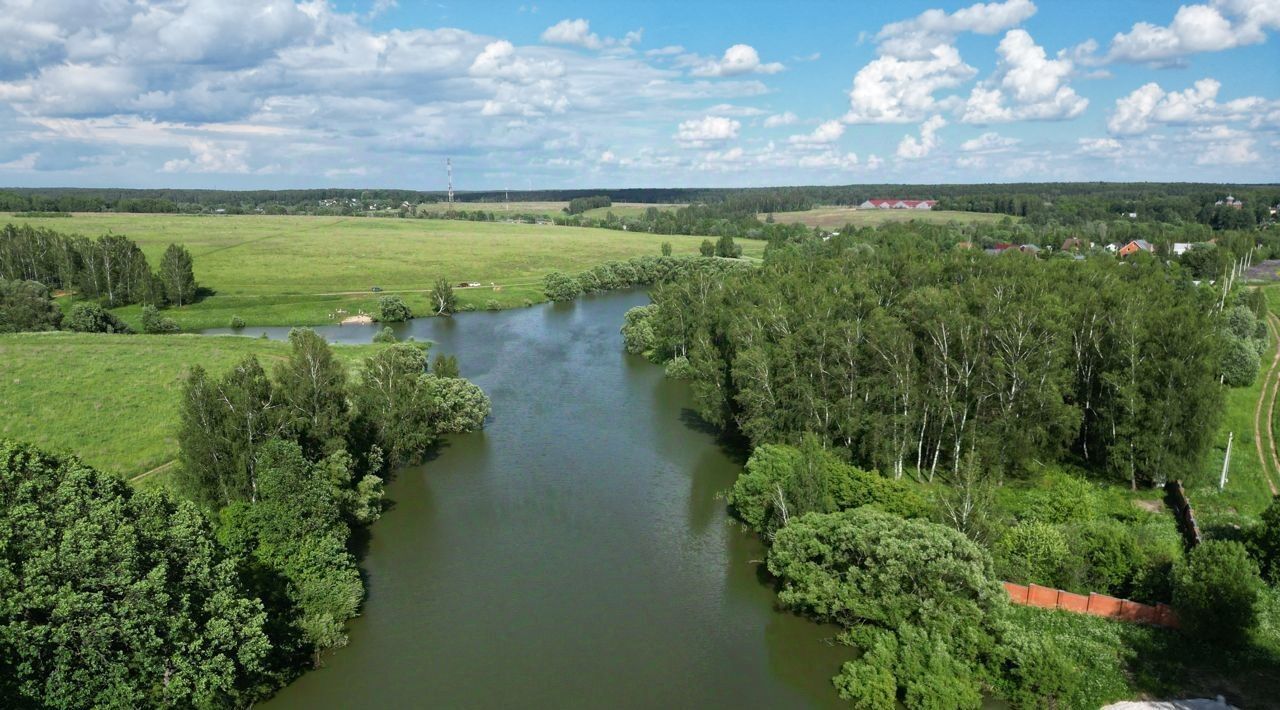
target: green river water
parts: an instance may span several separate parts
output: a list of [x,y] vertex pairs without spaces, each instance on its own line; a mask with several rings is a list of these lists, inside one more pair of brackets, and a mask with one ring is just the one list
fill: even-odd
[[[429,462],[399,471],[387,489],[392,508],[371,528],[361,568],[367,573],[368,597],[362,616],[350,623],[350,645],[325,656],[325,667],[307,673],[266,704],[273,709],[383,707],[608,707],[824,707],[838,703],[830,679],[851,651],[831,643],[836,630],[775,610],[775,593],[761,574],[762,545],[729,518],[723,495],[741,469],[741,454],[724,445],[692,415],[687,385],[664,378],[661,368],[624,352],[618,329],[627,308],[649,302],[643,293],[628,292],[581,299],[575,303],[417,320],[400,326],[400,335],[435,342],[434,351],[458,356],[463,374],[480,385],[492,399],[494,413],[483,432],[448,438]],[[376,327],[347,326],[319,329],[333,341],[369,342]],[[288,329],[267,329],[270,337],[283,337]]]

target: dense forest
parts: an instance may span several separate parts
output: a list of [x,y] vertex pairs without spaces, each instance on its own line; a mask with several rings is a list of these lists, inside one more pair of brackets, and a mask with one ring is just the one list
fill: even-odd
[[[661,360],[685,359],[692,373],[700,414],[713,424],[737,427],[754,442],[795,441],[807,431],[848,451],[856,461],[902,476],[906,471],[929,480],[941,471],[955,472],[965,455],[975,455],[1002,474],[1017,475],[1033,460],[1058,461],[1069,455],[1100,471],[1109,471],[1133,485],[1176,477],[1203,452],[1220,404],[1225,322],[1218,290],[1193,286],[1189,277],[1152,260],[1122,262],[1106,257],[1082,261],[1038,260],[1016,252],[999,259],[969,252],[935,253],[911,241],[877,249],[842,237],[772,253],[766,267],[720,279],[687,279],[656,289],[652,346]],[[1242,335],[1251,339],[1259,326],[1256,312],[1241,304]]]
[[[1247,228],[1272,218],[1268,210],[1280,203],[1280,187],[1273,185],[1223,185],[1199,183],[1020,183],[1004,184],[938,185],[881,184],[737,189],[653,188],[458,192],[455,197],[463,211],[467,202],[608,200],[612,202],[667,203],[710,206],[720,216],[806,210],[818,205],[855,205],[872,198],[936,199],[939,209],[1002,213],[1025,218],[1035,224],[1078,224],[1122,218],[1145,222],[1192,222],[1221,228]],[[343,189],[256,191],[188,190],[170,189],[8,188],[0,190],[0,211],[61,212],[94,211],[193,213],[218,211],[236,213],[366,214],[447,199],[444,192],[383,189]],[[1215,204],[1229,195],[1243,201],[1242,208]]]
[[[154,272],[137,244],[123,235],[109,234],[93,239],[30,226],[9,224],[0,230],[0,333],[64,329],[80,332],[130,333],[130,329],[106,309],[137,303],[144,304],[142,316],[143,330],[153,333],[177,332],[178,326],[161,313],[160,307],[188,305],[199,298],[201,291],[195,279],[191,254],[183,245],[169,244]],[[55,302],[55,292],[74,293],[78,300],[65,317]]]
[[[1242,531],[1237,525],[1188,548],[1171,515],[1132,506],[1128,493],[1197,473],[1220,423],[1225,388],[1252,383],[1267,342],[1265,299],[1256,291],[1194,281],[1193,267],[1146,253],[1122,260],[1104,252],[1081,258],[1042,259],[1014,249],[996,256],[957,247],[941,230],[911,224],[770,245],[763,267],[681,279],[652,289],[653,304],[628,311],[621,330],[628,350],[665,364],[670,375],[690,380],[698,417],[747,443],[752,455],[727,497],[733,513],[770,546],[766,562],[783,606],[846,629],[839,639],[862,652],[833,679],[840,696],[860,707],[978,707],[985,695],[998,695],[1017,707],[1094,707],[1141,692],[1171,692],[1204,667],[1275,668],[1280,641],[1260,615],[1280,601],[1280,501]],[[1174,604],[1185,634],[1011,607],[999,579]]]

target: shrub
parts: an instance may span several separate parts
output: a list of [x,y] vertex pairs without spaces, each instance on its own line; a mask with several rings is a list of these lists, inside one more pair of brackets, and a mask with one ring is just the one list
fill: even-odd
[[1055,524],[1063,524],[1087,521],[1097,516],[1099,505],[1098,495],[1094,486],[1083,478],[1059,472],[1047,473],[1038,487],[1028,492],[1024,497],[1025,503],[1020,517],[1026,520]]
[[737,258],[741,256],[742,250],[741,246],[735,244],[732,236],[725,234],[719,238],[715,248],[715,255],[726,258]]
[[1274,584],[1280,584],[1280,497],[1274,498],[1261,516],[1259,525],[1251,532],[1250,547],[1265,577]]
[[69,314],[62,323],[64,329],[76,332],[95,333],[133,333],[132,329],[126,324],[99,304],[91,302],[83,302],[73,305]]
[[398,339],[394,332],[390,326],[386,326],[380,331],[374,335],[373,340],[374,343],[390,344],[398,342]]
[[[961,533],[936,523],[905,519],[868,507],[834,513],[809,513],[780,529],[768,557],[768,569],[783,584],[778,598],[785,607],[850,628],[847,638],[865,651],[861,658],[846,665],[835,681],[838,688],[861,704],[885,699],[892,675],[893,694],[911,708],[976,707],[981,700],[980,688],[986,660],[996,652],[995,643],[1009,601],[1006,592],[993,578],[990,556]],[[872,684],[865,692],[853,686],[864,680]]]
[[581,292],[581,287],[577,280],[559,271],[548,273],[544,280],[544,292],[547,298],[553,301],[559,302],[575,300]]
[[672,255],[672,246],[670,242],[663,242],[661,246],[661,252],[662,256],[668,257]]
[[701,256],[706,257],[714,256],[716,252],[716,245],[709,239],[704,239],[700,245],[699,251]]
[[996,675],[996,691],[1016,709],[1063,708],[1096,708],[1133,695],[1125,669],[1134,654],[1121,634],[1124,628],[1112,621],[1062,612],[1049,612],[1037,609],[1012,607],[1000,651],[1000,669]]
[[649,305],[633,307],[626,312],[621,332],[627,352],[634,354],[643,354],[651,350],[655,346],[656,338],[651,319],[658,313],[658,308],[654,303]]
[[1135,537],[1128,527],[1118,521],[1108,520],[1097,520],[1073,527],[1068,537],[1071,556],[1070,586],[1082,592],[1108,593],[1119,596],[1127,596],[1142,561],[1142,556]]
[[53,299],[48,288],[42,284],[34,281],[7,280],[0,277],[0,333],[15,332],[56,330],[62,319],[62,313]]
[[1175,573],[1174,604],[1185,629],[1196,636],[1221,644],[1240,643],[1254,623],[1259,595],[1263,587],[1258,568],[1241,543],[1227,540],[1206,540],[1191,551],[1186,562],[1178,566]]
[[412,313],[409,307],[400,296],[394,295],[386,295],[379,298],[379,315],[378,320],[381,322],[403,322],[412,318]]
[[234,329],[243,329],[246,325],[244,319],[237,315],[233,315],[230,321],[230,327]]
[[486,310],[493,311],[497,311],[501,309],[501,305],[497,300],[493,299],[486,300],[485,306]]
[[1224,320],[1230,333],[1237,338],[1243,340],[1249,339],[1255,336],[1258,319],[1248,305],[1235,305],[1226,311]]
[[142,307],[141,320],[144,332],[150,334],[160,334],[175,333],[180,330],[179,326],[173,319],[162,315],[156,307],[152,305],[146,305]]
[[1010,581],[1025,583],[1034,583],[1050,586],[1058,586],[1062,580],[1062,568],[1069,551],[1065,536],[1057,526],[1038,521],[1023,521],[1008,530],[996,545],[997,568],[1001,576]]
[[1228,339],[1222,361],[1222,375],[1225,383],[1232,387],[1242,387],[1250,385],[1256,378],[1260,369],[1260,358],[1257,350],[1252,341],[1233,337]]
[[693,379],[695,372],[693,367],[687,358],[682,356],[677,356],[666,363],[664,367],[664,376],[674,379]]

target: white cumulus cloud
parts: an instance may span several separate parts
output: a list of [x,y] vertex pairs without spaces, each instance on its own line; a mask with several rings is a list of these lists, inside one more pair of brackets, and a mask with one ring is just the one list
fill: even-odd
[[1195,53],[1220,51],[1265,41],[1267,30],[1280,29],[1280,3],[1275,0],[1216,0],[1210,4],[1181,5],[1169,25],[1164,26],[1143,22],[1135,23],[1129,31],[1114,35],[1105,61],[1115,61],[1166,64]]
[[976,73],[976,69],[964,63],[955,47],[945,45],[932,48],[926,59],[903,59],[893,56],[882,56],[863,67],[855,76],[852,88],[849,93],[851,107],[844,120],[851,123],[913,122],[945,106],[933,97],[936,91],[957,86],[971,79]]
[[628,47],[639,42],[642,36],[642,30],[636,30],[628,33],[621,39],[609,37],[603,38],[591,31],[589,21],[583,18],[562,20],[544,30],[540,38],[544,43],[579,47],[592,50],[598,50],[610,47]]
[[950,13],[940,9],[930,9],[911,19],[885,25],[876,36],[881,54],[904,58],[927,59],[936,47],[951,44],[955,37],[961,33],[994,34],[1017,25],[1034,15],[1037,9],[1031,0],[1008,0],[1004,2],[978,3]]
[[764,121],[764,127],[771,128],[793,124],[798,121],[798,117],[793,112],[787,111],[780,114],[774,114],[767,117]]
[[896,155],[901,159],[913,160],[927,157],[942,141],[936,133],[947,124],[946,120],[940,116],[936,115],[931,117],[921,124],[919,139],[911,135],[904,136],[898,146]]
[[709,115],[698,119],[691,119],[680,123],[674,136],[677,141],[688,146],[699,146],[731,140],[737,138],[741,124],[736,120],[726,117]]
[[747,44],[737,44],[726,49],[722,57],[708,59],[692,58],[688,61],[693,64],[690,73],[695,76],[710,77],[728,77],[753,73],[762,74],[773,74],[783,70],[784,66],[779,62],[762,63],[757,50]]
[[791,136],[787,141],[793,145],[808,146],[822,146],[833,143],[839,139],[845,132],[845,125],[836,120],[830,120],[821,124],[810,133]]
[[1280,108],[1280,101],[1269,101],[1260,97],[1246,97],[1221,103],[1216,100],[1222,84],[1215,79],[1205,77],[1183,91],[1165,91],[1158,83],[1148,83],[1116,101],[1115,108],[1108,121],[1108,130],[1115,135],[1131,135],[1145,132],[1151,124],[1188,124],[1225,121],[1244,121]]
[[996,74],[992,80],[974,88],[966,104],[962,120],[971,123],[987,123],[1016,120],[1056,120],[1073,118],[1082,114],[1089,102],[1066,84],[1073,70],[1073,62],[1067,58],[1049,59],[1045,51],[1025,30],[1015,29],[1008,32],[996,48],[1000,58]]

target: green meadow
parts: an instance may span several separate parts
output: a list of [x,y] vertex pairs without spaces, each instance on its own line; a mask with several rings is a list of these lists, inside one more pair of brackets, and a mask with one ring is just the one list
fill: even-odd
[[[586,228],[443,220],[353,217],[105,214],[91,213],[64,219],[8,217],[9,222],[27,222],[66,232],[95,236],[113,231],[135,240],[155,265],[169,243],[180,243],[193,253],[197,282],[214,293],[196,304],[167,311],[185,330],[225,326],[237,315],[249,325],[311,325],[335,322],[345,314],[376,311],[379,293],[399,293],[417,314],[429,314],[428,293],[438,277],[454,283],[475,282],[483,286],[457,290],[464,308],[511,307],[542,301],[542,278],[551,271],[577,272],[606,261],[660,253],[662,242],[671,242],[674,254],[696,254],[703,237],[638,233]],[[742,240],[746,256],[761,256],[765,243]],[[120,309],[120,315],[137,326],[139,307]]]
[[[177,457],[176,431],[182,379],[191,366],[200,365],[212,373],[221,373],[248,355],[256,355],[268,371],[289,352],[289,343],[231,336],[78,334],[60,332],[0,334],[0,437],[30,442],[50,450],[77,454],[92,466],[130,478],[168,463]],[[375,346],[333,346],[336,353],[354,368]]]

